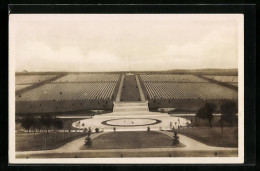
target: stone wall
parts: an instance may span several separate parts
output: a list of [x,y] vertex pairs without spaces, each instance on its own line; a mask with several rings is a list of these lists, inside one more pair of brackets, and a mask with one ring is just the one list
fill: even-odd
[[15,109],[17,114],[26,113],[42,113],[61,112],[65,112],[79,110],[112,110],[113,108],[113,101],[111,100],[73,100],[67,101],[63,100],[65,101],[16,101],[15,105]]

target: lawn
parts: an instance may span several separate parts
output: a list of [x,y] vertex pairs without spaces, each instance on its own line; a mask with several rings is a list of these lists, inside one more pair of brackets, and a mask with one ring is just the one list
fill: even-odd
[[200,141],[204,143],[212,146],[229,147],[238,147],[238,129],[237,124],[238,126],[237,120],[236,120],[231,124],[224,123],[223,133],[222,134],[222,129],[220,125],[221,125],[219,121],[221,117],[222,116],[214,116],[212,121],[211,123],[213,127],[211,128],[210,129],[208,120],[203,119],[199,119],[194,116],[181,116],[184,118],[191,120],[191,125],[190,123],[189,127],[178,130],[180,133],[196,140]]
[[223,132],[222,134],[221,127],[211,127],[213,128],[205,127],[189,127],[191,128],[186,128],[177,130],[177,132],[204,143],[210,145],[210,146],[229,147],[238,147],[238,128],[236,127],[225,127]]
[[[86,133],[78,132],[52,132],[48,133],[16,133],[15,142],[16,140],[15,147],[16,151],[26,151],[43,150],[47,149],[47,150],[51,149],[55,149],[75,139],[86,135]],[[45,144],[45,135],[46,137],[46,147]]]
[[[149,132],[112,132],[100,135],[100,136],[92,140],[92,145],[90,149],[130,149],[145,148],[158,148],[177,147],[184,147],[184,145],[180,143],[180,144],[173,146],[171,137],[168,136],[159,132],[151,131]],[[88,149],[90,148],[83,145],[80,149]]]

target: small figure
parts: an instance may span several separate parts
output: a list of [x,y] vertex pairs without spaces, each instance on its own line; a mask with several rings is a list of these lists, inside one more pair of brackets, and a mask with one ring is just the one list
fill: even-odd
[[147,129],[148,133],[150,131],[150,127],[148,125]]

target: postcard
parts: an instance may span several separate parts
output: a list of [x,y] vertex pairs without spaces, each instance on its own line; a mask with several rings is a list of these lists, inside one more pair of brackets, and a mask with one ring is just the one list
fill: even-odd
[[75,164],[126,164],[168,164],[201,163],[244,163],[244,14],[9,14],[9,163],[14,164]]

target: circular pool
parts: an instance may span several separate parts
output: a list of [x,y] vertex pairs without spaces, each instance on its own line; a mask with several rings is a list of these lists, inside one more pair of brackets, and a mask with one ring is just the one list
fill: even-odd
[[102,122],[103,125],[114,126],[130,127],[135,126],[143,126],[152,125],[156,124],[161,123],[161,120],[156,119],[144,118],[122,118],[120,119],[115,119],[107,120]]

